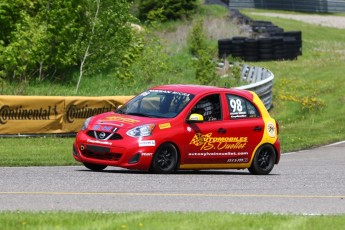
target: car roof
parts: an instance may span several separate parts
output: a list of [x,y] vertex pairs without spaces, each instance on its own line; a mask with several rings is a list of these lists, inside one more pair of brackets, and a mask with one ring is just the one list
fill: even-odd
[[161,90],[174,91],[192,94],[209,93],[215,92],[220,93],[222,92],[231,93],[244,96],[248,98],[252,98],[252,94],[248,91],[239,89],[231,88],[224,88],[213,86],[200,85],[184,84],[168,84],[170,85],[165,85],[157,86],[150,89]]

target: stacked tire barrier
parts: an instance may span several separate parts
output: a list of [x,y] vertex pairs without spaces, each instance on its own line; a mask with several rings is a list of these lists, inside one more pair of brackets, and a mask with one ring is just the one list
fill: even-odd
[[255,66],[251,66],[244,64],[242,67],[241,74],[241,78],[249,83],[248,85],[241,86],[235,88],[242,89],[253,91],[258,95],[264,104],[267,110],[270,110],[272,107],[272,98],[273,92],[272,94],[274,76],[272,72],[264,68]]
[[225,58],[231,55],[231,56],[240,58],[245,61],[255,62],[258,61],[285,60],[294,60],[300,55],[302,55],[302,35],[301,31],[284,31],[284,29],[279,27],[268,21],[257,21],[253,20],[248,17],[243,15],[236,10],[231,10],[231,15],[240,23],[250,25],[252,34],[253,34],[252,38],[242,37],[235,37],[228,39],[222,39],[218,40],[218,52],[219,58]]

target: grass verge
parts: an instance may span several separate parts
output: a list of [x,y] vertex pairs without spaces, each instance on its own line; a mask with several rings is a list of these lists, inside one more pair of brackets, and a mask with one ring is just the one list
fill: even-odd
[[0,155],[1,157],[0,166],[45,166],[68,165],[75,165],[76,163],[72,156],[72,145],[74,138],[37,137],[36,137],[30,138],[0,138]]
[[40,212],[36,213],[28,212],[0,212],[0,221],[2,228],[7,230],[30,229],[40,230],[47,229],[94,229],[92,230],[101,229],[151,229],[186,229],[190,230],[197,229],[235,229],[239,230],[244,229],[248,230],[253,229],[278,230],[282,229],[287,230],[307,230],[311,229],[316,230],[330,229],[334,230],[343,229],[343,224],[345,219],[345,215],[327,216],[308,216],[286,215],[260,214],[245,215],[217,212],[194,213],[174,212],[150,212],[114,213],[76,212]]

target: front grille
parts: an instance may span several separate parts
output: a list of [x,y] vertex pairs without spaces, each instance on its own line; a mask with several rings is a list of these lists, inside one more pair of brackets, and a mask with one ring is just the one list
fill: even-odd
[[106,147],[99,146],[87,145],[86,146],[86,150],[93,152],[104,153],[108,153],[110,152],[110,148]]
[[121,158],[122,154],[118,153],[110,153],[100,152],[96,152],[89,150],[85,149],[87,150],[83,151],[83,154],[85,157],[100,160],[117,161]]
[[119,140],[124,138],[119,134],[110,132],[105,132],[89,130],[87,133],[87,135],[93,138],[103,140]]

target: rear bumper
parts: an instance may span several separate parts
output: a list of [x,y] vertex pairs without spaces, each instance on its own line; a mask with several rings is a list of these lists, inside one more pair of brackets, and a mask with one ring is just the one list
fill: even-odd
[[274,147],[276,151],[276,160],[275,164],[278,164],[280,160],[281,154],[281,147],[279,139],[278,138],[274,144]]

